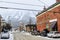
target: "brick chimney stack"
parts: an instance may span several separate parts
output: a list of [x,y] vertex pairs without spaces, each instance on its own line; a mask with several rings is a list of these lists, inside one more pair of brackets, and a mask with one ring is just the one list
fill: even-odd
[[57,3],[60,2],[60,0],[56,0]]

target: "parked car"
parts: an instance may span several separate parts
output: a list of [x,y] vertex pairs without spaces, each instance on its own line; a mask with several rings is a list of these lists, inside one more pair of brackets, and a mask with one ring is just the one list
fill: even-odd
[[42,36],[47,36],[47,35],[46,31],[43,31],[39,34]]
[[9,31],[5,29],[3,32],[6,33]]
[[52,38],[56,37],[60,37],[60,32],[54,31],[52,31],[48,33],[47,36],[50,37],[54,37]]
[[45,29],[39,34],[42,36],[46,36],[48,35],[46,34],[50,32],[46,29]]
[[40,32],[38,31],[34,31],[30,33],[33,35],[40,35]]
[[10,36],[8,32],[2,32],[1,35],[1,39],[9,39]]

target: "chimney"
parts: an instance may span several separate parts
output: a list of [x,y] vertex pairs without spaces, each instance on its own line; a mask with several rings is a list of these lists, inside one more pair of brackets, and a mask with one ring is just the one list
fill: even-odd
[[46,10],[46,7],[44,5],[44,10]]
[[57,3],[60,2],[60,0],[56,0]]

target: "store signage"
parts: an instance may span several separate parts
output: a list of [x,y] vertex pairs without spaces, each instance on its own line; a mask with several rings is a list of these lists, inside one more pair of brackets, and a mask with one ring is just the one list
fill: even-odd
[[58,20],[56,19],[51,19],[53,20],[49,20],[49,22],[53,22]]

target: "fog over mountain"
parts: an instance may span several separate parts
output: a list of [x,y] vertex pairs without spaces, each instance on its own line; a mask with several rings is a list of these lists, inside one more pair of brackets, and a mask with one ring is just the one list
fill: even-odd
[[[4,13],[4,14],[7,14],[8,16],[3,16],[3,14],[1,14],[2,18],[5,19],[5,20],[7,23],[10,22],[13,27],[16,27],[19,26],[20,22],[23,22],[24,24],[29,24],[29,22],[31,18],[31,23],[34,24],[36,23],[36,14],[37,14],[37,12],[32,12],[32,11],[29,11],[29,12],[28,11],[25,11],[25,12],[20,12],[18,11],[18,12],[15,12],[13,11],[11,12],[10,14],[8,10],[7,13]],[[7,14],[8,12],[10,15]],[[14,13],[14,15],[12,15]],[[2,12],[3,13],[3,12]],[[12,12],[13,12],[13,13]],[[12,14],[11,13],[12,13]],[[25,13],[25,14],[24,14]]]
[[[31,24],[35,24],[36,23],[36,18],[35,18],[36,14],[35,15],[30,13],[29,14],[27,13],[24,15],[21,20],[19,16],[17,16],[17,18],[15,18],[14,17],[10,19],[13,27],[16,27],[19,26],[20,22],[24,23],[26,25],[26,24],[29,24],[29,22],[31,18]],[[28,14],[28,15],[27,14]],[[19,18],[19,19],[18,18]]]

